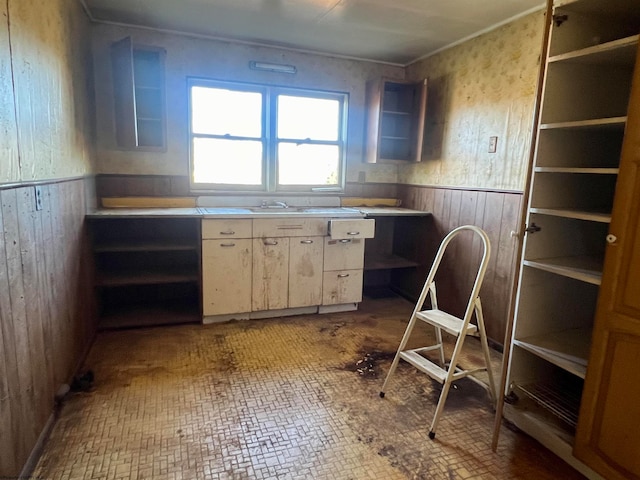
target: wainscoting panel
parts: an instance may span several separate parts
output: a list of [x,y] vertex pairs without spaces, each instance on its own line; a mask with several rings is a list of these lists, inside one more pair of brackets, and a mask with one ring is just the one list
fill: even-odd
[[85,202],[85,180],[79,179],[39,185],[43,199],[41,211],[35,209],[35,189],[33,185],[0,189],[0,426],[0,477],[14,478],[21,472],[54,411],[54,396],[61,384],[68,383],[78,367],[94,337],[96,329],[91,280],[91,271],[84,228]]
[[[483,228],[487,233],[491,242],[492,254],[481,292],[481,297],[487,332],[495,347],[503,344],[516,262],[517,239],[511,235],[511,231],[517,231],[523,195],[521,193],[455,189],[398,185],[398,197],[402,199],[402,206],[432,212],[433,216],[432,228],[424,247],[433,250],[428,257],[433,258],[440,242],[448,232],[460,225],[473,224]],[[436,280],[439,302],[444,309],[462,316],[481,254],[481,241],[470,235],[457,238],[461,241],[450,244]],[[416,290],[411,293],[416,295],[422,285],[416,285]]]

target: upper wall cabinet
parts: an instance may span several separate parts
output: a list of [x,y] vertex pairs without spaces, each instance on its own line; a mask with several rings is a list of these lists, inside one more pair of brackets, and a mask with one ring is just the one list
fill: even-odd
[[131,38],[127,37],[111,45],[111,53],[114,95],[116,141],[119,147],[127,149],[159,151],[166,148],[165,133],[164,61],[165,51],[157,47],[133,45]]
[[367,106],[368,110],[365,159],[367,163],[402,162],[421,162],[423,137],[427,98],[427,79],[417,83],[412,83],[381,78],[367,83]]

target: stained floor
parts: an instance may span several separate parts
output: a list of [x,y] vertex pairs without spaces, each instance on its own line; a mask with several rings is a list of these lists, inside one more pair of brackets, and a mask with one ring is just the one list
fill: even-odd
[[[578,479],[582,476],[526,435],[503,426],[497,453],[490,448],[494,415],[485,389],[464,378],[450,394],[434,441],[427,437],[440,386],[402,361],[383,400],[378,394],[413,305],[399,298],[366,300],[357,312],[260,320],[213,325],[190,325],[101,332],[84,366],[95,373],[94,385],[89,391],[71,394],[63,405],[60,416],[33,475],[42,479],[531,479]],[[477,340],[468,339],[465,366],[481,359]],[[431,334],[420,331],[412,338],[412,346],[427,345]],[[499,355],[495,354],[494,371],[499,372]]]

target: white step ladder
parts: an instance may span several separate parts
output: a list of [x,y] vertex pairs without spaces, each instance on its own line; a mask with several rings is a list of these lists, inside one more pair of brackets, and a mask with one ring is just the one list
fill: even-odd
[[[452,230],[442,241],[402,339],[379,396],[384,398],[387,386],[401,358],[443,385],[429,433],[429,438],[434,439],[438,422],[444,407],[452,381],[484,371],[488,373],[489,386],[471,376],[470,378],[484,387],[488,387],[489,396],[495,408],[496,393],[493,375],[491,368],[489,350],[479,294],[490,256],[490,245],[488,236],[481,228],[471,225],[465,225]],[[456,235],[469,230],[480,236],[483,243],[483,254],[463,319],[458,318],[438,309],[435,280],[436,273],[448,245]],[[485,363],[484,367],[466,370],[457,367],[458,361],[465,339],[469,335],[480,337]],[[418,319],[435,327],[436,344],[430,346],[409,350],[404,350]],[[445,363],[442,335],[442,331],[457,337],[453,353],[448,368]],[[439,365],[424,357],[422,353],[435,350],[439,354]],[[431,301],[431,309],[421,310],[428,295]],[[475,313],[477,326],[469,322]]]

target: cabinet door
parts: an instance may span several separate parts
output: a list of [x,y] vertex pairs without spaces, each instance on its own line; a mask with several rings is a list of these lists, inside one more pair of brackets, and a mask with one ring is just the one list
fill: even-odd
[[637,168],[640,163],[640,53],[637,57],[614,205],[599,299],[594,327],[592,345],[584,387],[575,444],[575,456],[608,479],[640,478],[640,437],[637,432],[640,419],[640,288],[640,175]]
[[261,311],[288,308],[289,242],[289,238],[279,238],[265,238],[253,239],[253,250],[252,311]]
[[202,248],[203,268],[203,312],[204,316],[213,315],[241,313],[251,311],[251,297],[252,245],[250,239],[235,239],[231,240],[204,240]]
[[321,304],[322,298],[323,245],[323,237],[307,237],[305,238],[290,238],[289,263],[289,291],[288,306],[291,308],[317,305]]
[[340,271],[325,271],[323,275],[323,305],[330,305],[350,303],[358,303],[362,301],[363,274],[362,270],[344,270]]

